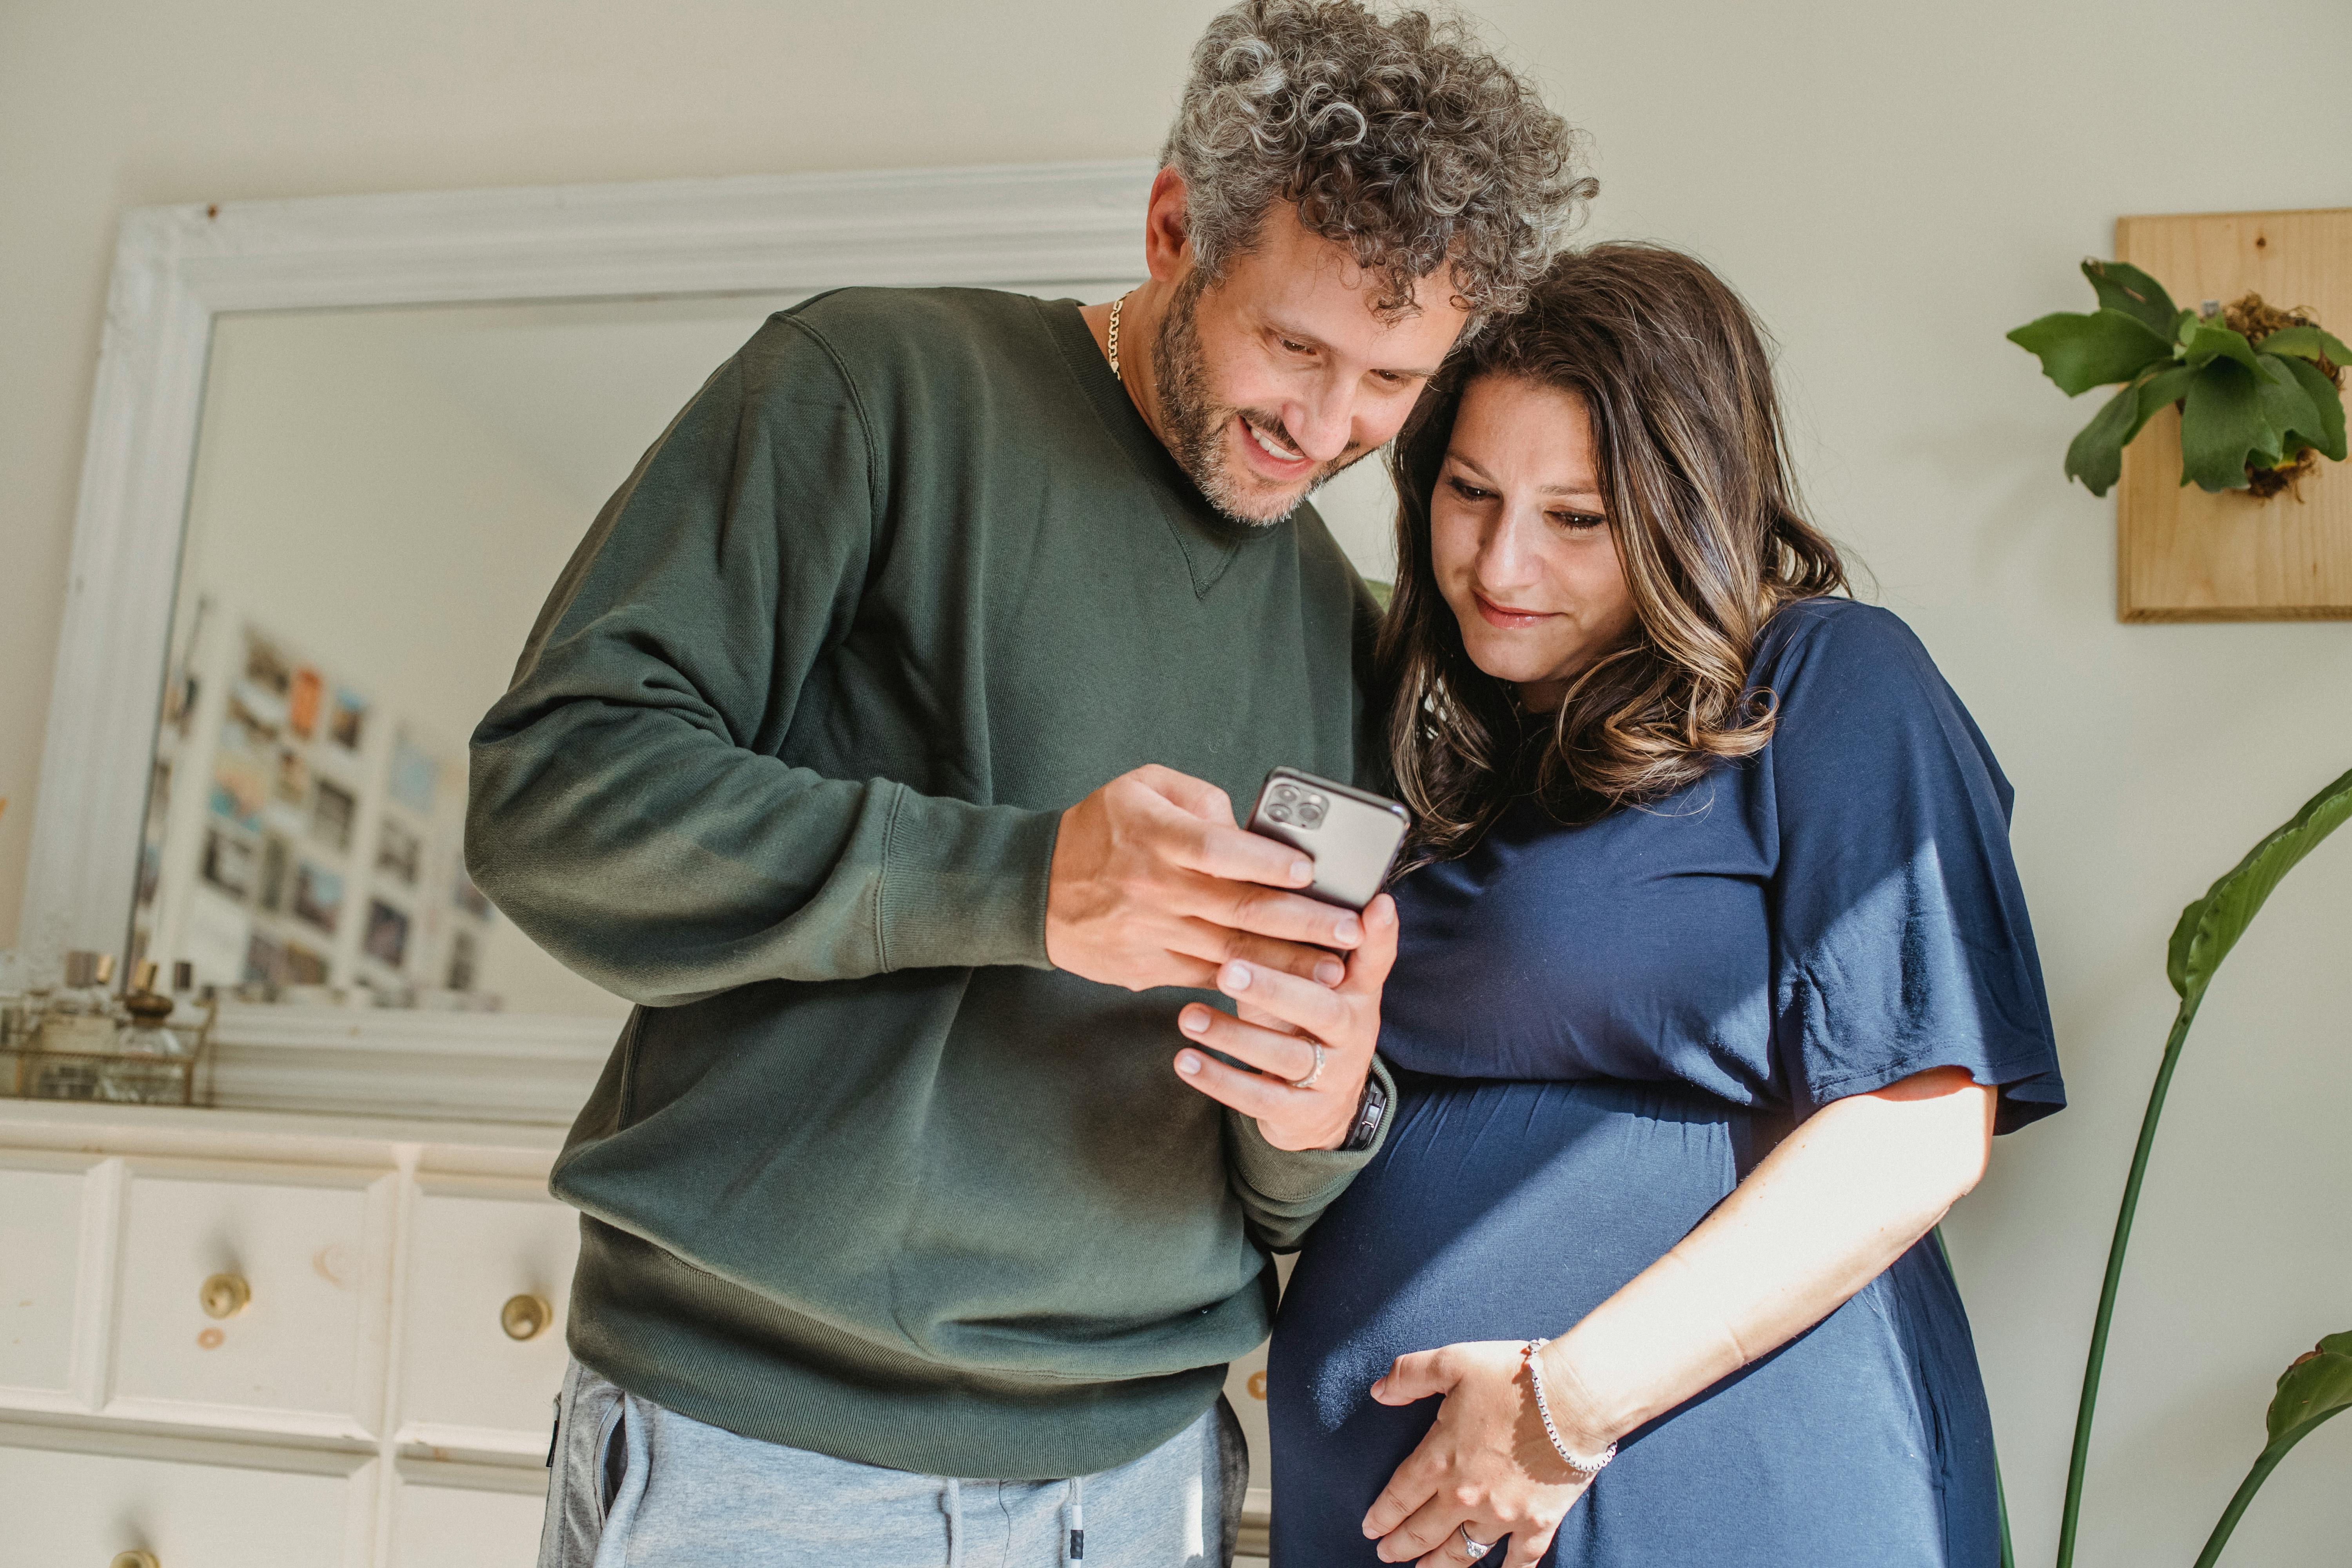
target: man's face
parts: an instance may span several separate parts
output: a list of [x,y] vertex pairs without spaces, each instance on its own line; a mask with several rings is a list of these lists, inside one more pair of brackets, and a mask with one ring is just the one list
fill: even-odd
[[1229,259],[1223,276],[1207,285],[1196,270],[1180,279],[1157,337],[1154,384],[1165,437],[1178,461],[1213,506],[1236,521],[1261,525],[1281,521],[1318,485],[1393,437],[1467,319],[1444,270],[1416,284],[1415,310],[1384,316],[1371,310],[1385,280],[1362,273],[1344,249],[1306,229],[1286,202],[1268,211],[1256,247]]

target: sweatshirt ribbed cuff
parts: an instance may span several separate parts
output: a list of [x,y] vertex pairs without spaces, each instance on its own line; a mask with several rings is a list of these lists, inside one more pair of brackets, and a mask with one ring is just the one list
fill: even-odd
[[979,805],[900,789],[887,834],[876,916],[876,940],[883,970],[998,965],[1051,967],[1045,952],[1045,922],[1048,880],[1060,817],[1058,812]]
[[1370,1071],[1387,1091],[1390,1109],[1370,1147],[1358,1152],[1279,1150],[1265,1140],[1252,1119],[1238,1115],[1232,1117],[1234,1166],[1242,1182],[1269,1205],[1287,1212],[1312,1213],[1334,1199],[1384,1143],[1397,1102],[1395,1084],[1376,1055]]

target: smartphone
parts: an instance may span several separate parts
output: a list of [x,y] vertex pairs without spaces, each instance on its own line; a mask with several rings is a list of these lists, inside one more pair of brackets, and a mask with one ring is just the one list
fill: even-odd
[[1249,830],[1289,845],[1309,855],[1316,868],[1313,884],[1301,891],[1322,901],[1360,910],[1382,889],[1400,849],[1409,820],[1406,808],[1392,800],[1285,766],[1270,771],[1246,826]]

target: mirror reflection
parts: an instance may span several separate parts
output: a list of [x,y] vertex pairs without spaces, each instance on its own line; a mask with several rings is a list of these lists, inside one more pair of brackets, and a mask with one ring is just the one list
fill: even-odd
[[[620,1017],[627,1005],[564,969],[499,916],[465,876],[462,857],[467,736],[505,685],[543,599],[593,515],[678,408],[767,316],[803,296],[781,293],[229,314],[218,319],[212,344],[129,952],[244,999]],[[1327,519],[1370,570],[1385,547],[1384,479],[1366,463],[1318,498]],[[1106,300],[1129,285],[1108,279],[1024,291]]]

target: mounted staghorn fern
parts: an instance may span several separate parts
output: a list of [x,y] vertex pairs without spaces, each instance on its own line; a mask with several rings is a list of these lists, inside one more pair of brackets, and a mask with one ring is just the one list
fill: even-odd
[[2127,264],[2087,258],[2081,265],[2100,302],[2094,313],[2052,313],[2008,333],[2008,338],[2039,357],[2045,374],[2071,397],[2097,385],[2122,386],[2068,447],[2063,471],[2103,497],[2120,476],[2122,450],[2162,407],[2178,403],[2182,411],[2183,486],[2193,480],[2210,493],[2236,489],[2267,500],[2316,469],[2319,457],[2340,462],[2347,458],[2346,413],[2338,387],[2352,351],[2304,313],[2277,310],[2252,293],[2210,317],[2178,308],[2157,280]]

